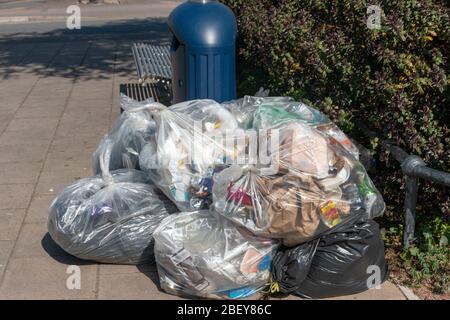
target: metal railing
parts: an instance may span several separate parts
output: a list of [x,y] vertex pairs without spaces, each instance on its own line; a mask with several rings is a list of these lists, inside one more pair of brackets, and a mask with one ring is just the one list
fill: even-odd
[[[404,208],[405,212],[404,221],[404,227],[403,244],[405,248],[409,247],[413,241],[416,221],[416,212],[417,198],[419,187],[419,179],[425,180],[440,184],[449,187],[450,185],[450,173],[441,171],[428,167],[420,157],[406,153],[404,150],[388,141],[380,139],[381,145],[384,149],[390,152],[396,161],[400,163],[402,172],[405,177],[405,195]],[[357,122],[357,126],[370,138],[380,138],[377,134],[362,123]]]

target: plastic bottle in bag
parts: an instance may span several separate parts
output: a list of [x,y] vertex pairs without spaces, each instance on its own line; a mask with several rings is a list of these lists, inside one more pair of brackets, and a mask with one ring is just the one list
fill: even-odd
[[156,103],[153,98],[140,102],[134,100],[122,94],[121,93],[120,102],[121,106],[124,111],[116,121],[108,134],[102,139],[93,155],[93,167],[95,175],[101,173],[100,162],[100,157],[105,150],[110,140],[114,142],[112,147],[109,166],[111,171],[124,168],[135,169],[139,169],[139,155],[144,144],[154,135],[156,128],[155,123],[149,111]]

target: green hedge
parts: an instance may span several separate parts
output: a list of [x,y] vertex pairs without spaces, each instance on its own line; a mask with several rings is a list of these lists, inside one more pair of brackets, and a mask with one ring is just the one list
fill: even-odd
[[[450,281],[450,256],[448,242],[450,238],[450,194],[449,189],[421,181],[418,205],[417,244],[405,251],[401,249],[404,191],[404,182],[399,165],[389,154],[379,149],[378,142],[365,140],[354,125],[355,119],[365,122],[386,138],[391,140],[409,152],[421,156],[430,167],[450,172],[450,89],[449,62],[450,48],[450,31],[449,8],[445,1],[413,0],[382,1],[338,0],[222,0],[236,13],[239,29],[238,51],[239,95],[251,94],[261,86],[270,89],[273,95],[287,95],[306,101],[326,113],[351,136],[371,147],[379,160],[376,171],[370,174],[389,207],[381,223],[386,230],[385,237],[391,270],[404,270],[397,278],[407,284],[431,287],[434,292],[447,292]],[[369,5],[378,5],[382,8],[381,29],[368,29],[367,22]]]
[[[311,0],[223,0],[237,15],[239,30],[238,53],[239,89],[241,95],[253,92],[260,86],[268,87],[273,95],[289,95],[309,102],[329,115],[345,130],[352,134],[354,119],[361,119],[407,151],[421,156],[431,167],[450,172],[450,135],[449,131],[450,81],[449,71],[450,31],[449,10],[442,1],[411,1]],[[387,213],[400,220],[404,195],[402,176],[399,171],[399,166],[386,154],[381,153],[379,169],[374,179],[392,209]],[[429,215],[437,212],[447,220],[449,216],[450,199],[448,190],[431,184],[421,183],[420,214]],[[382,8],[381,29],[371,29],[367,27],[367,6],[375,4]]]

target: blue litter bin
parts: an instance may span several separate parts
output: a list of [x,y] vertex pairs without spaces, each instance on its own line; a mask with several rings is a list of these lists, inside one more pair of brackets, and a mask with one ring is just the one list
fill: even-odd
[[174,9],[168,19],[169,28],[173,34],[171,49],[173,100],[173,104],[187,100],[208,98],[221,102],[236,98],[236,76],[235,49],[237,30],[236,18],[230,8],[220,2],[212,0],[191,0],[183,3]]

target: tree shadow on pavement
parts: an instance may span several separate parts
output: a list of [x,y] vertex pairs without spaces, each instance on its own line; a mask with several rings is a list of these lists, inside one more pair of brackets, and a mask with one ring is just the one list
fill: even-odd
[[143,41],[157,45],[166,45],[170,43],[171,36],[167,25],[166,18],[150,18],[115,21],[82,27],[81,30],[70,30],[62,28],[47,32],[17,33],[10,34],[0,37],[0,80],[3,80],[25,74],[36,75],[42,77],[50,77],[77,78],[82,80],[101,79],[109,78],[114,74],[120,76],[130,76],[130,73],[135,74],[135,68],[131,50],[132,42]]

